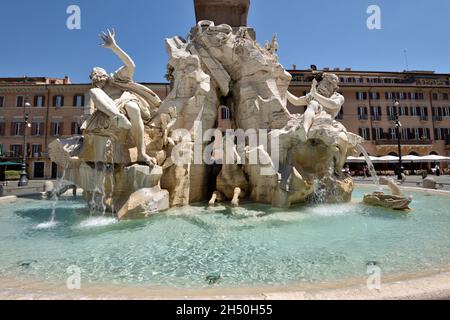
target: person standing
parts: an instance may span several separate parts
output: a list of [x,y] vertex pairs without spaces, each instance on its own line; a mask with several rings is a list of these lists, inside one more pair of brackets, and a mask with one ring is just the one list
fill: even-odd
[[441,174],[441,169],[439,163],[436,163],[436,167],[435,168],[436,172],[436,176],[438,176],[438,178]]

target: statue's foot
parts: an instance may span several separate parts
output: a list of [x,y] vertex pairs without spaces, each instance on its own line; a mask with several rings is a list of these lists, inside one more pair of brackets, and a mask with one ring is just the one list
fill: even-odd
[[138,162],[140,163],[144,163],[151,167],[153,167],[157,164],[157,160],[156,159],[149,156],[145,154],[143,154],[138,156]]
[[121,114],[114,117],[115,124],[120,128],[125,130],[129,130],[133,127],[132,126],[131,122],[127,119],[125,115]]

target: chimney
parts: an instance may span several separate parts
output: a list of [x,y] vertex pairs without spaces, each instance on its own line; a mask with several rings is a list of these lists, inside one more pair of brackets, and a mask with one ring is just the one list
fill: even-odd
[[293,64],[292,68],[293,66],[293,70],[297,70],[297,65],[295,64]]

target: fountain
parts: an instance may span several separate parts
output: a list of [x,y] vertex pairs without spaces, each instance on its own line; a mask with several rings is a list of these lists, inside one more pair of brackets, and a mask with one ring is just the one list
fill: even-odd
[[[354,183],[340,174],[348,156],[362,143],[362,138],[349,132],[335,119],[345,100],[338,92],[338,77],[333,74],[318,72],[308,95],[304,97],[296,97],[288,92],[291,77],[277,60],[275,41],[262,48],[254,39],[251,28],[224,24],[216,25],[213,21],[201,20],[191,31],[187,40],[180,37],[166,39],[166,45],[170,57],[167,74],[173,89],[163,102],[155,93],[133,81],[134,61],[117,45],[115,31],[102,34],[103,45],[119,57],[124,65],[111,76],[101,68],[95,68],[91,74],[94,88],[90,90],[92,111],[82,127],[82,136],[57,140],[50,145],[50,155],[53,161],[67,168],[67,178],[83,189],[85,199],[91,205],[116,214],[120,220],[147,216],[153,212],[209,200],[212,206],[218,201],[231,201],[236,207],[241,200],[284,208],[307,202],[318,191],[313,182],[320,180],[322,203],[349,202]],[[220,108],[230,109],[231,128],[224,129],[217,126]],[[287,100],[294,104],[308,107],[304,115],[292,115],[287,109]],[[222,170],[217,174],[208,174],[214,166]],[[103,168],[110,168],[110,178],[106,180]],[[216,190],[210,190],[209,186],[216,186]]]
[[[170,61],[166,72],[173,91],[162,101],[154,92],[132,81],[135,63],[118,44],[114,29],[102,35],[103,45],[122,60],[123,66],[111,76],[100,67],[92,71],[91,112],[82,127],[82,135],[54,141],[50,146],[51,159],[65,169],[64,179],[83,189],[83,198],[63,198],[53,202],[53,212],[58,214],[58,225],[36,230],[35,225],[48,226],[48,203],[23,199],[0,208],[0,271],[5,279],[15,279],[20,292],[28,278],[49,281],[59,288],[67,279],[67,267],[78,266],[82,271],[83,293],[96,292],[96,284],[106,296],[134,297],[139,292],[148,299],[145,289],[150,288],[157,298],[170,289],[168,296],[189,296],[185,290],[198,290],[208,296],[208,289],[250,292],[260,295],[271,287],[291,289],[322,282],[328,284],[357,279],[366,280],[368,267],[375,265],[390,277],[447,269],[450,258],[450,239],[448,235],[450,196],[434,192],[414,192],[414,214],[395,214],[389,209],[408,210],[412,197],[405,197],[394,181],[380,181],[389,186],[392,195],[381,194],[378,179],[366,151],[362,148],[363,138],[349,132],[335,119],[345,101],[338,91],[338,79],[334,74],[316,72],[309,94],[298,98],[288,91],[291,78],[278,61],[276,37],[263,48],[255,40],[254,31],[246,26],[215,24],[204,7],[208,1],[198,1],[199,20],[186,39],[175,37],[165,40]],[[342,175],[342,169],[348,157],[356,152],[363,153],[367,158],[376,186],[355,187],[352,179]],[[236,8],[237,0],[219,2],[233,7],[228,11],[246,15],[248,0]],[[303,115],[293,115],[287,110],[287,102],[307,109]],[[7,293],[0,286],[0,297],[14,291],[9,287]],[[228,125],[221,126],[223,115],[227,116]]]

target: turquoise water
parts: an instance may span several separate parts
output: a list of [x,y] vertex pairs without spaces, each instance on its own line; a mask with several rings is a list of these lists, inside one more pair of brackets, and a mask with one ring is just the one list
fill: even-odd
[[259,205],[250,205],[236,209],[220,206],[210,210],[202,206],[175,209],[166,214],[156,215],[144,221],[118,222],[111,218],[91,218],[86,212],[85,204],[80,200],[60,200],[56,212],[57,225],[42,225],[50,220],[52,203],[43,201],[21,200],[14,204],[0,206],[0,273],[4,276],[25,276],[47,281],[64,281],[68,277],[67,268],[74,265],[81,268],[83,283],[126,284],[183,288],[209,287],[207,276],[221,277],[215,285],[225,287],[269,285],[284,285],[293,283],[330,281],[358,277],[366,278],[367,264],[375,262],[381,267],[383,274],[398,274],[431,270],[450,263],[450,197],[420,193],[414,193],[413,212],[409,215],[360,205],[363,194],[361,190],[354,194],[354,204],[303,206],[288,210],[278,210]]

